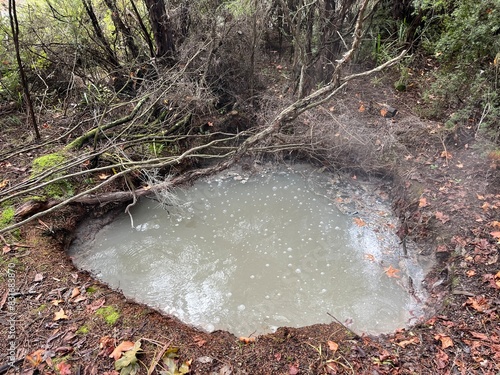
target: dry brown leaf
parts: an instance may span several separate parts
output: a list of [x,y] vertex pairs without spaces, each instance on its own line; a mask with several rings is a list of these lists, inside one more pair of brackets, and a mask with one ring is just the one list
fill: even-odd
[[43,274],[39,273],[37,273],[36,275],[35,273],[34,282],[38,282],[42,281],[44,277]]
[[206,340],[199,336],[195,336],[194,339],[195,343],[200,347],[201,347],[207,342]]
[[45,350],[41,349],[40,349],[26,356],[25,360],[33,367],[35,367],[35,368],[43,362],[43,355],[45,352]]
[[116,361],[121,357],[122,353],[134,348],[135,343],[130,341],[124,341],[118,345],[109,356],[110,358],[114,358],[115,362]]
[[366,110],[364,105],[362,103],[359,107],[358,111],[360,112],[364,112]]
[[53,306],[57,306],[61,303],[65,301],[62,300],[53,300],[50,302]]
[[427,201],[425,197],[421,197],[419,200],[419,206],[420,208],[427,207],[428,205]]
[[359,218],[354,218],[354,222],[357,226],[362,227],[366,225],[366,223],[363,219]]
[[469,305],[470,306],[474,309],[479,312],[482,312],[488,308],[489,308],[489,301],[483,296],[476,296],[474,297],[469,297],[465,303],[465,305]]
[[441,158],[443,158],[447,160],[452,159],[452,155],[451,153],[447,151],[443,151],[441,154]]
[[397,343],[397,345],[403,348],[404,348],[409,345],[415,345],[419,343],[419,341],[418,337],[414,337],[408,340],[404,340]]
[[102,173],[98,175],[98,178],[101,180],[105,180],[109,178],[111,176],[104,173]]
[[10,180],[6,179],[1,182],[0,183],[0,190],[7,186],[9,182],[9,181]]
[[76,286],[72,291],[71,296],[70,298],[72,299],[78,296],[79,294],[80,296],[80,291]]
[[255,337],[245,337],[241,336],[240,338],[239,336],[239,341],[244,343],[246,344],[255,342]]
[[388,277],[393,278],[398,278],[401,276],[397,275],[400,271],[401,270],[392,267],[392,265],[391,265],[387,268],[385,268],[384,272]]
[[452,340],[449,336],[440,334],[438,334],[434,336],[435,339],[440,341],[442,349],[445,349],[449,347],[453,347],[454,345]]
[[472,277],[472,276],[476,275],[476,271],[474,270],[468,270],[466,273],[466,274],[468,277]]
[[59,374],[62,375],[72,375],[71,368],[71,367],[68,363],[64,362],[61,362],[56,365],[56,369],[57,368]]
[[500,231],[492,231],[494,232],[490,232],[490,235],[495,238],[498,239],[500,239]]
[[388,115],[388,110],[386,108],[382,108],[380,111],[380,113],[382,117],[386,117],[387,113]]
[[435,217],[444,224],[450,220],[449,216],[442,213],[443,212],[436,211],[435,213]]
[[376,259],[375,258],[372,254],[366,253],[364,255],[365,259],[366,259],[372,262],[375,262]]
[[54,313],[54,317],[53,319],[54,321],[63,320],[67,320],[68,318],[68,317],[65,313],[63,309],[61,308],[59,311]]
[[327,343],[329,348],[332,352],[336,352],[337,351],[339,346],[336,342],[329,340]]

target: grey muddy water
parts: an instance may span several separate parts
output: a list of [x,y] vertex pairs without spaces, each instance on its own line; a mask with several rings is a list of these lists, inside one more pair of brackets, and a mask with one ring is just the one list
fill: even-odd
[[261,334],[272,331],[281,326],[296,327],[332,321],[333,316],[357,332],[382,333],[406,326],[421,317],[424,292],[418,288],[424,276],[423,267],[410,256],[405,256],[394,232],[398,222],[392,215],[387,195],[373,183],[345,182],[337,176],[318,173],[306,166],[264,169],[251,174],[233,170],[206,180],[196,182],[193,187],[172,191],[177,203],[164,209],[154,199],[143,199],[132,209],[133,225],[129,215],[123,214],[95,233],[89,241],[76,240],[69,250],[75,264],[129,297],[175,316],[185,322],[208,330],[225,329],[237,335]]

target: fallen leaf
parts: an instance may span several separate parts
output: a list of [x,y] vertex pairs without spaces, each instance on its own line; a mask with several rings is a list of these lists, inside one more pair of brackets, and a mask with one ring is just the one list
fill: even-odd
[[456,164],[456,166],[457,168],[462,169],[464,167],[462,163],[460,162]]
[[443,158],[447,160],[450,159],[452,159],[452,155],[451,153],[447,151],[443,151],[441,154],[441,158]]
[[444,224],[450,220],[450,218],[449,216],[442,213],[443,212],[436,211],[435,213],[435,217]]
[[7,186],[9,182],[9,181],[10,180],[6,179],[1,182],[0,183],[0,190]]
[[122,356],[122,353],[127,351],[133,348],[135,344],[134,342],[128,341],[124,341],[118,345],[109,356],[110,358],[114,358],[115,362],[116,361]]
[[45,350],[41,349],[39,349],[29,355],[26,356],[25,360],[29,362],[29,363],[32,367],[36,367],[42,363],[43,361],[43,355],[45,352]]
[[239,337],[239,341],[244,343],[246,344],[255,342],[255,337],[245,337],[241,336],[243,337]]
[[472,277],[472,276],[476,275],[476,271],[474,270],[468,270],[466,273],[466,274],[468,277]]
[[365,107],[362,103],[359,107],[358,111],[360,112],[364,112],[365,111]]
[[382,117],[386,117],[388,113],[388,110],[386,108],[382,108],[380,111],[380,113]]
[[8,252],[12,251],[12,246],[7,244],[5,245],[4,245],[2,249],[2,253],[5,254],[10,253]]
[[71,296],[70,298],[72,299],[78,296],[79,294],[80,296],[80,291],[79,289],[75,287],[72,291]]
[[337,351],[339,346],[336,342],[329,340],[327,343],[329,348],[332,352],[336,352]]
[[354,222],[357,226],[362,227],[366,225],[365,221],[363,219],[359,218],[354,218]]
[[99,347],[101,350],[99,354],[99,355],[108,356],[112,353],[115,347],[115,342],[116,342],[114,338],[108,336],[104,336],[100,338],[99,343]]
[[39,273],[37,273],[34,278],[34,282],[38,282],[42,281],[44,277],[43,274]]
[[59,304],[65,302],[62,300],[52,300],[50,303],[54,306],[58,306]]
[[438,353],[436,355],[436,362],[438,369],[445,369],[448,364],[449,357],[445,352],[440,349],[438,349]]
[[125,370],[127,374],[136,374],[138,370],[138,363],[137,355],[140,350],[141,352],[141,341],[139,340],[135,342],[132,348],[124,352],[121,358],[115,361],[115,370]]
[[493,221],[489,224],[493,227],[496,228],[500,228],[500,221]]
[[278,361],[280,361],[282,357],[282,354],[281,353],[278,353],[274,354],[275,359]]
[[207,342],[206,340],[199,336],[195,336],[194,339],[195,343],[200,347],[201,347]]
[[393,278],[399,278],[400,276],[396,274],[400,272],[400,270],[398,269],[393,268],[391,264],[388,268],[386,268],[384,272],[388,277]]
[[420,208],[427,207],[428,205],[427,201],[425,197],[421,197],[419,200],[419,206]]
[[487,299],[483,296],[476,296],[474,297],[469,297],[465,303],[464,305],[469,305],[474,309],[479,312],[482,312],[488,308],[489,308],[489,303]]
[[101,180],[105,180],[109,178],[111,176],[104,173],[102,173],[98,175],[98,178]]
[[299,369],[297,364],[292,364],[294,365],[290,365],[289,370],[289,375],[297,375],[299,373]]
[[476,195],[478,200],[484,200],[485,198],[483,195],[477,194]]
[[418,337],[414,337],[408,340],[404,340],[397,343],[397,345],[403,348],[404,348],[409,345],[415,345],[419,343],[419,341]]
[[372,262],[375,262],[376,259],[375,258],[372,254],[366,253],[364,255],[365,259],[366,259]]
[[65,362],[59,362],[56,367],[60,375],[71,375],[71,366]]
[[449,347],[453,347],[454,345],[452,340],[449,336],[438,334],[434,336],[435,339],[440,341],[442,349],[445,349]]
[[496,239],[500,239],[500,231],[492,231],[494,232],[490,232],[490,235]]
[[54,313],[54,315],[55,315],[53,319],[54,321],[63,320],[67,320],[68,318],[68,317],[65,313],[63,309],[61,308],[59,311]]
[[94,301],[89,305],[87,305],[87,311],[92,313],[104,305],[105,302],[105,298],[103,297],[99,299]]

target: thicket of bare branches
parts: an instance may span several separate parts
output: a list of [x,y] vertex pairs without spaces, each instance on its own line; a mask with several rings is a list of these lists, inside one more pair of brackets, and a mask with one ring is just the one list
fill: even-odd
[[[321,162],[363,157],[356,148],[371,152],[374,139],[350,136],[348,125],[320,110],[298,121],[299,116],[335,98],[351,80],[362,78],[397,63],[406,51],[373,69],[350,75],[343,73],[359,48],[363,37],[365,17],[370,1],[364,0],[358,3],[346,2],[356,22],[352,34],[341,35],[344,46],[334,60],[328,61],[332,69],[328,82],[316,90],[300,90],[298,97],[286,92],[284,100],[269,96],[265,59],[263,54],[267,29],[277,22],[295,30],[290,37],[298,38],[298,33],[309,33],[313,23],[293,25],[290,10],[284,11],[286,2],[279,2],[282,10],[273,15],[272,3],[251,2],[240,14],[208,3],[198,3],[196,13],[190,8],[191,21],[188,32],[181,28],[187,25],[180,21],[180,30],[172,31],[181,41],[169,55],[166,63],[157,57],[143,62],[138,71],[123,80],[123,65],[108,72],[113,80],[99,85],[92,83],[80,88],[81,101],[72,111],[84,110],[87,115],[58,138],[49,142],[4,154],[7,159],[16,153],[41,147],[53,149],[60,158],[58,164],[31,174],[28,179],[1,191],[0,203],[28,197],[44,195],[44,189],[58,184],[73,183],[79,190],[56,199],[48,199],[41,204],[32,200],[17,209],[18,222],[0,230],[3,233],[71,203],[77,202],[91,204],[113,201],[134,201],[142,195],[224,169],[249,153],[291,155],[304,157]],[[147,184],[148,170],[175,177],[155,187]],[[311,11],[305,5],[294,10],[296,15]],[[304,76],[287,78],[300,86]],[[305,18],[322,16],[322,12],[302,14]],[[327,120],[334,123],[333,127],[320,126]],[[95,181],[88,186],[80,184],[86,179]],[[337,8],[344,19],[348,12]],[[210,10],[214,10],[211,18],[203,15]],[[194,14],[200,18],[194,25]],[[99,48],[107,48],[101,40]],[[208,167],[204,160],[212,160]],[[380,167],[381,159],[376,162]]]

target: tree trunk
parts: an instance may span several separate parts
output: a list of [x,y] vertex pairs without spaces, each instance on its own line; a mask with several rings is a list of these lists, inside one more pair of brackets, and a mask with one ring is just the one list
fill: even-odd
[[15,0],[9,0],[8,6],[10,23],[15,49],[16,54],[16,58],[19,70],[26,103],[28,111],[28,116],[35,133],[36,140],[40,140],[40,135],[36,119],[34,114],[34,110],[31,98],[27,80],[26,74],[23,67],[21,58],[20,54],[19,39],[19,27],[16,8]]
[[91,0],[82,0],[82,2],[89,18],[90,18],[95,35],[101,44],[101,46],[104,50],[106,52],[107,58],[108,63],[114,68],[119,68],[120,66],[118,59],[115,53],[112,49],[102,30],[95,13],[92,5]]
[[130,29],[123,21],[120,15],[119,11],[116,5],[116,0],[103,0],[111,12],[111,17],[115,27],[123,36],[125,44],[129,51],[131,55],[132,59],[136,59],[139,54],[139,50],[135,43],[133,36]]
[[163,60],[167,61],[167,63],[172,63],[174,58],[175,46],[173,39],[171,27],[166,11],[164,0],[144,0],[147,7],[153,34],[156,45],[156,57]]

